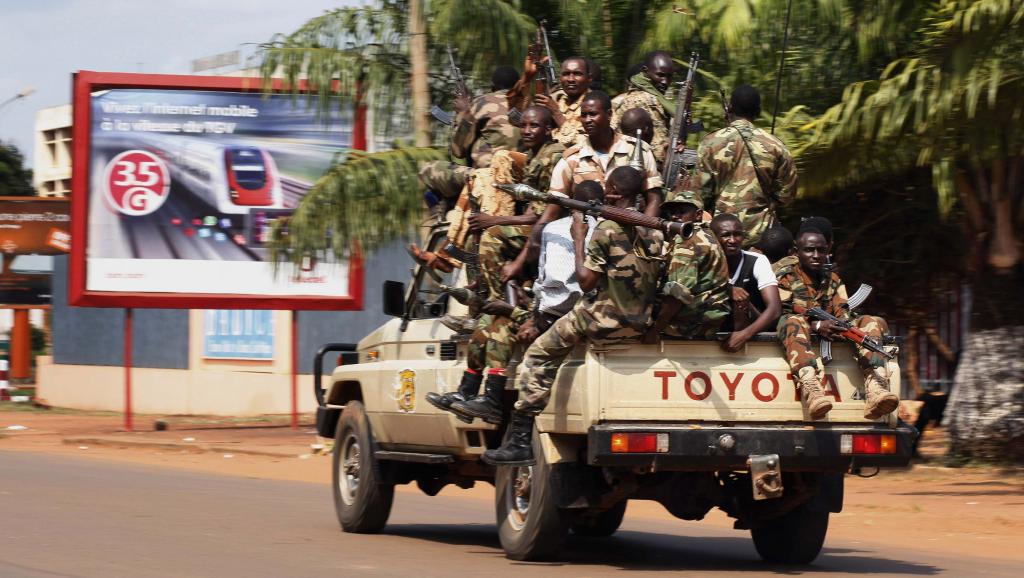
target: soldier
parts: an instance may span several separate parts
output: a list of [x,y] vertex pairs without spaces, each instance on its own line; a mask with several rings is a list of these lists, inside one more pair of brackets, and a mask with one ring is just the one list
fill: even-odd
[[773,265],[782,259],[792,254],[794,250],[794,243],[792,233],[786,228],[780,224],[776,225],[766,230],[756,247],[759,250],[768,258],[769,262]]
[[[469,217],[470,226],[474,230],[484,229],[480,243],[479,256],[482,274],[488,285],[491,300],[503,298],[502,292],[501,267],[516,257],[525,245],[532,226],[548,207],[545,203],[535,202],[518,211],[520,215],[509,217],[497,217],[480,213]],[[551,114],[547,108],[535,105],[527,108],[522,115],[520,130],[522,135],[522,144],[528,151],[529,155],[523,182],[538,190],[547,190],[553,169],[561,158],[565,147],[559,142],[552,140],[552,132],[555,128]]]
[[[499,423],[502,416],[502,396],[507,380],[506,369],[512,356],[513,338],[520,343],[531,344],[555,321],[570,311],[583,293],[576,276],[576,263],[573,241],[570,235],[571,216],[549,223],[544,232],[545,242],[542,249],[539,278],[535,284],[536,305],[532,310],[500,300],[490,301],[482,310],[495,318],[487,344],[486,362],[488,368],[484,394],[468,401],[457,401],[451,405],[451,412],[470,418],[480,418],[489,423]],[[577,187],[576,198],[580,200],[602,202],[605,194],[597,182],[586,182]],[[590,227],[584,245],[588,243],[597,224],[594,217],[585,217]]]
[[730,337],[721,344],[726,351],[736,352],[751,338],[770,327],[774,327],[781,313],[781,307],[777,281],[769,260],[765,255],[742,250],[744,232],[737,216],[727,213],[720,213],[712,219],[710,227],[726,258],[730,276],[732,313],[722,326],[722,331],[730,331]]
[[492,154],[499,150],[515,150],[519,140],[519,130],[509,122],[508,115],[509,108],[507,94],[518,79],[518,72],[512,66],[497,66],[492,75],[492,91],[469,101],[469,95],[463,95],[455,99],[455,108],[458,113],[450,142],[450,152],[453,158],[468,160],[469,167],[445,161],[438,161],[421,164],[419,177],[425,186],[449,200],[456,198],[467,182],[473,168],[485,168],[489,166]]
[[706,207],[713,208],[715,213],[732,213],[738,216],[746,233],[744,248],[755,246],[764,232],[777,222],[776,209],[789,204],[795,196],[797,174],[795,164],[789,151],[781,141],[767,132],[755,127],[753,122],[761,113],[760,96],[754,87],[743,85],[733,91],[730,102],[732,122],[726,127],[705,136],[698,148],[698,167],[700,191]]
[[[574,244],[576,275],[582,292],[597,290],[595,298],[580,300],[570,312],[558,320],[527,349],[521,369],[522,395],[515,405],[506,442],[499,448],[485,452],[482,459],[492,465],[528,465],[533,463],[532,432],[535,417],[546,407],[558,369],[577,344],[584,339],[604,345],[640,338],[649,322],[661,267],[657,257],[661,251],[661,238],[647,231],[605,220],[599,222],[588,245],[583,245],[588,227],[580,215],[575,217],[570,230]],[[620,207],[633,206],[646,181],[639,171],[627,166],[617,168],[608,176],[606,198],[615,198],[614,205]]]
[[[641,140],[650,145],[655,135],[653,122],[649,113],[641,108],[634,108],[622,113],[618,129],[623,135],[635,136],[637,130],[641,130]],[[660,162],[655,155],[656,161]]]
[[[829,247],[826,236],[818,228],[804,225],[796,236],[796,257],[783,259],[777,264],[775,272],[778,279],[783,314],[778,323],[778,336],[785,350],[787,360],[800,390],[802,402],[812,420],[822,419],[832,408],[832,404],[824,395],[821,383],[824,367],[820,359],[812,349],[810,341],[812,331],[821,338],[832,340],[844,331],[829,321],[809,322],[806,316],[794,313],[795,304],[806,308],[819,307],[842,320],[850,320],[846,290],[838,274],[825,268]],[[885,356],[857,346],[855,356],[864,376],[865,402],[864,417],[873,420],[883,417],[897,408],[899,401],[897,395],[890,390]],[[889,329],[882,318],[864,315],[852,320],[853,324],[869,335],[878,339]]]
[[[703,226],[697,226],[692,236],[687,239],[677,239],[669,252],[670,258],[665,275],[657,318],[644,337],[644,344],[656,344],[662,332],[677,337],[710,337],[714,335],[730,313],[729,303],[730,289],[727,261],[721,248]],[[685,222],[696,222],[700,220],[702,211],[700,198],[695,193],[683,190],[677,193],[662,205],[663,209],[674,220]]]
[[560,76],[560,88],[549,95],[538,94],[534,97],[536,104],[547,107],[552,113],[557,128],[553,138],[567,147],[574,146],[582,133],[583,129],[580,119],[582,98],[590,89],[591,78],[586,58],[575,56],[562,61]]
[[[591,91],[581,101],[582,121],[586,134],[581,142],[567,150],[552,172],[549,191],[571,197],[575,183],[593,180],[605,185],[605,176],[617,167],[628,166],[636,143],[635,137],[624,135],[613,130],[610,125],[610,97],[602,91]],[[562,217],[562,208],[556,205],[549,205],[531,231],[529,242],[517,258],[502,269],[502,282],[510,278],[521,278],[528,264],[536,263],[539,254],[543,227],[548,223]],[[657,216],[661,198],[662,181],[651,150],[645,143],[641,143],[644,182],[641,189],[645,191],[646,203],[645,213]]]
[[[619,129],[624,112],[638,108],[646,111],[651,117],[653,124],[653,138],[650,142],[655,158],[660,165],[664,162],[667,147],[670,140],[668,134],[675,105],[673,100],[666,95],[666,91],[671,84],[675,66],[671,57],[667,52],[657,51],[650,53],[645,57],[641,72],[630,77],[628,90],[617,98],[613,111],[612,122],[613,128]],[[625,134],[632,134],[624,130]]]

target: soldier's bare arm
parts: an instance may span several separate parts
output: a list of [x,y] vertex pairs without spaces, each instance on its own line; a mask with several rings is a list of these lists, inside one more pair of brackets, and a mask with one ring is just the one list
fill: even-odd
[[760,332],[770,329],[781,314],[781,301],[778,286],[772,285],[759,290],[766,307],[756,319],[744,328],[734,331],[722,345],[723,349],[732,352],[736,352],[748,341]]
[[[588,258],[588,248],[586,242],[586,238],[589,227],[582,214],[574,211],[570,232],[573,240],[576,259],[576,275],[581,291],[586,293],[595,288],[603,273],[594,270],[586,265]],[[607,243],[602,235],[596,231],[590,243],[594,246],[589,252],[589,260],[592,265],[602,265],[606,263],[604,247]]]
[[563,210],[559,205],[550,204],[533,225],[528,241],[515,259],[502,267],[501,277],[504,283],[510,279],[521,278],[528,263],[536,263],[539,258],[542,240],[543,229],[546,224],[563,217]]
[[471,231],[475,231],[484,230],[493,226],[507,226],[530,225],[534,224],[540,218],[535,213],[529,212],[523,215],[507,216],[498,216],[481,213],[477,213],[469,216],[468,221]]

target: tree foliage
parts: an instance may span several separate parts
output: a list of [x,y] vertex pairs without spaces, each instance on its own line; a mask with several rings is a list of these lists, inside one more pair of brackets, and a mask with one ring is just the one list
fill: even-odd
[[0,141],[0,196],[34,196],[35,192],[32,182],[32,171],[24,167],[24,158],[21,152],[13,145]]

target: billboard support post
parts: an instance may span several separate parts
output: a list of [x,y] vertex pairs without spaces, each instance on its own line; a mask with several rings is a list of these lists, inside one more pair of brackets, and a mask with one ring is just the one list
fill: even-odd
[[131,371],[133,363],[132,356],[133,312],[133,308],[126,308],[124,318],[124,361],[125,377],[124,381],[125,387],[124,400],[125,404],[124,415],[124,430],[129,432],[133,431],[132,398],[132,390]]
[[10,379],[25,379],[30,377],[31,339],[31,334],[28,309],[15,309],[13,313],[13,325],[11,330],[10,351]]
[[292,429],[298,429],[298,386],[299,364],[299,355],[298,316],[298,312],[294,310],[290,311],[291,323],[291,425]]

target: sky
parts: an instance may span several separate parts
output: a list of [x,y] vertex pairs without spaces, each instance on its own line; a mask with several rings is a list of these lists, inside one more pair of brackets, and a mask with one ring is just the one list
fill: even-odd
[[354,3],[337,0],[0,0],[0,103],[29,87],[35,87],[35,93],[0,108],[0,140],[14,143],[24,155],[28,166],[32,165],[34,142],[33,129],[36,110],[71,102],[71,73],[78,70],[191,74],[191,60],[238,49],[252,53],[255,44],[269,40],[276,33],[288,33],[327,10]]

